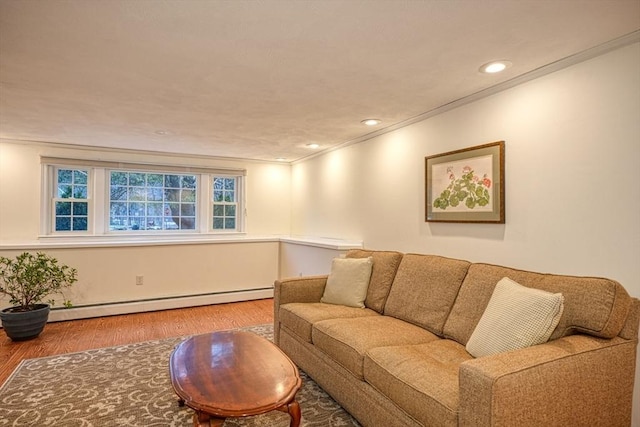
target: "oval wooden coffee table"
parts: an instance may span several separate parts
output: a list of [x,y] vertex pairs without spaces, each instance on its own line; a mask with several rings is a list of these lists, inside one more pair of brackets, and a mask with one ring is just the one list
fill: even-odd
[[194,426],[222,426],[225,417],[241,417],[261,414],[274,410],[278,410],[287,413],[291,416],[290,427],[299,427],[301,416],[300,408],[295,396],[302,383],[297,367],[293,363],[281,350],[271,342],[253,333],[244,331],[223,331],[194,336],[180,343],[173,352],[170,359],[170,374],[173,387],[179,398],[179,404],[188,406],[196,411],[194,415]]

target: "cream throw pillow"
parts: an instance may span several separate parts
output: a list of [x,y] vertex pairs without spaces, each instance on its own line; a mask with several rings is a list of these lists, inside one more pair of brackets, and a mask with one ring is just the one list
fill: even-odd
[[466,346],[467,351],[475,357],[480,357],[522,348],[546,342],[554,331],[561,317],[563,310],[564,297],[561,293],[556,294],[523,286],[506,277],[499,281],[481,318]]
[[373,264],[373,257],[366,258],[335,258],[332,262],[331,272],[328,277],[323,296],[320,301],[324,303],[343,305],[354,307],[365,308],[364,301],[366,297]]

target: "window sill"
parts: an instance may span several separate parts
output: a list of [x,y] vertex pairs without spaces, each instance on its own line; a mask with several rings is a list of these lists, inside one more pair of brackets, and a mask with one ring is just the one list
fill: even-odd
[[157,246],[178,245],[211,244],[248,243],[278,242],[336,250],[362,249],[363,245],[362,241],[351,241],[335,239],[308,237],[298,237],[272,235],[268,236],[248,235],[241,233],[231,233],[216,235],[198,235],[154,236],[125,236],[121,237],[105,236],[79,236],[71,237],[49,236],[40,236],[39,241],[29,242],[0,243],[0,250],[35,250],[77,248],[112,247]]

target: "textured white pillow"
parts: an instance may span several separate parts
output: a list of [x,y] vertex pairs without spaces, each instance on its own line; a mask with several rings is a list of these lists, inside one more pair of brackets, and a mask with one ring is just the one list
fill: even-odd
[[331,272],[328,277],[323,296],[321,302],[326,303],[343,305],[355,307],[364,308],[364,301],[366,297],[373,264],[373,257],[366,258],[333,258]]
[[562,315],[564,299],[563,295],[523,286],[506,277],[499,281],[481,318],[466,346],[467,351],[475,357],[480,357],[522,348],[546,342],[554,331]]

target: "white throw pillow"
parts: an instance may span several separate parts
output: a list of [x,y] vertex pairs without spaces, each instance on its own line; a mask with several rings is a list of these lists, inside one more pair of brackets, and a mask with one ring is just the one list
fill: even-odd
[[499,281],[481,318],[466,346],[467,351],[475,357],[480,357],[522,348],[546,342],[554,331],[561,317],[563,310],[564,297],[561,293],[556,294],[537,289],[525,287],[506,277]]
[[321,302],[325,303],[343,305],[355,307],[364,308],[364,301],[366,297],[373,264],[373,257],[366,258],[335,258],[332,262],[331,272],[328,277],[323,296]]

